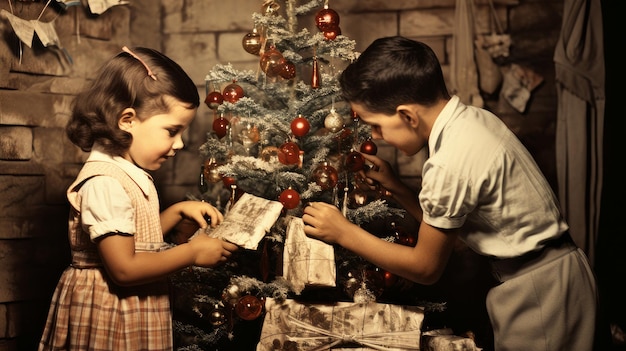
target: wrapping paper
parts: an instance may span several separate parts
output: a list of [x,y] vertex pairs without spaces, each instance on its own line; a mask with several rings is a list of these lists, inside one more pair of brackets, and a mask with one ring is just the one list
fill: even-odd
[[295,293],[299,295],[306,285],[335,287],[336,271],[334,249],[331,245],[325,243],[319,240],[308,237],[304,232],[304,224],[301,218],[297,217],[293,217],[289,220],[283,253],[283,277],[290,282]]
[[454,333],[449,329],[436,329],[438,330],[429,331],[422,334],[422,343],[423,351],[481,351],[482,349],[477,347],[472,339],[452,334]]
[[424,317],[424,308],[417,306],[405,306],[374,303],[361,303],[339,302],[332,304],[303,304],[291,299],[280,302],[269,297],[266,301],[266,313],[259,342],[256,351],[272,351],[283,350],[296,351],[341,350],[351,351],[368,350],[394,351],[409,350],[420,350],[421,330]]
[[256,250],[259,243],[269,231],[279,217],[283,208],[281,202],[268,200],[245,192],[226,214],[222,223],[214,229],[208,228],[207,234],[212,237],[219,238],[237,245],[246,249]]

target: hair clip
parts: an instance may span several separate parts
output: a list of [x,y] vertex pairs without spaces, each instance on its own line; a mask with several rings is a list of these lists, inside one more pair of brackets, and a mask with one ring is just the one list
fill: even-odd
[[152,72],[148,65],[138,56],[130,50],[127,46],[123,46],[122,50],[127,53],[129,54],[140,62],[146,69],[148,74],[152,79],[156,81],[157,79],[156,75]]

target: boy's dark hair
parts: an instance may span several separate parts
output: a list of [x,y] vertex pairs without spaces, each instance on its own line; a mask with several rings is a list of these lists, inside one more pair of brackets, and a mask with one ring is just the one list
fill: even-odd
[[[132,135],[118,128],[118,121],[123,110],[127,108],[135,108],[140,119],[147,118],[152,113],[169,111],[166,97],[172,97],[181,102],[187,104],[189,108],[197,108],[200,103],[198,89],[192,80],[179,65],[165,55],[153,49],[137,47],[132,50],[145,64],[127,52],[121,52],[103,65],[94,79],[84,91],[77,95],[73,103],[72,115],[66,127],[66,133],[69,139],[84,151],[90,151],[96,141],[104,147],[106,152],[112,155],[121,155],[131,146]],[[149,76],[147,66],[155,74],[156,80]]]
[[358,58],[345,69],[339,77],[339,81],[344,99],[348,101],[363,104],[369,111],[391,115],[395,113],[396,107],[402,104],[415,103],[428,106],[443,98],[449,98],[450,96],[446,86],[439,60],[431,48],[424,43],[397,36],[376,39]]

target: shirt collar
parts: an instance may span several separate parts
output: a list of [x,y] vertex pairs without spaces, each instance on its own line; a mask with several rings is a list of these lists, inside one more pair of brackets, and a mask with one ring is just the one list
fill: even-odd
[[438,145],[438,141],[442,132],[444,128],[453,117],[458,114],[456,110],[463,105],[460,100],[459,96],[454,95],[450,99],[446,104],[437,117],[433,125],[429,139],[429,152],[431,155],[434,154]]
[[102,146],[95,144],[92,149],[86,162],[93,161],[97,161],[106,162],[114,164],[124,171],[141,189],[146,195],[148,195],[153,183],[153,179],[151,175],[144,170],[120,156],[113,156],[105,152]]

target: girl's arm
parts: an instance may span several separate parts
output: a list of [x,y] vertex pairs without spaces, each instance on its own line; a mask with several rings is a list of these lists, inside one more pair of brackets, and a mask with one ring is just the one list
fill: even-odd
[[172,273],[189,266],[194,265],[205,267],[212,267],[227,260],[238,247],[231,243],[202,234],[194,237],[191,241],[163,251],[155,252],[135,252],[134,236],[122,235],[108,235],[97,242],[98,250],[109,275],[116,284],[123,286],[128,286],[142,284],[163,278]]

